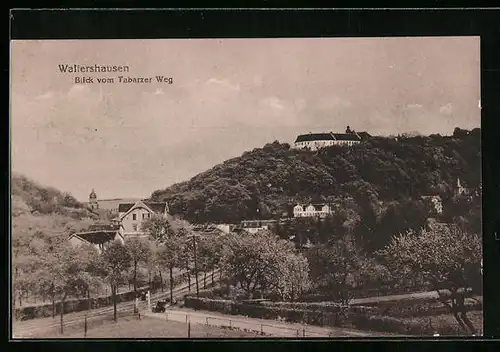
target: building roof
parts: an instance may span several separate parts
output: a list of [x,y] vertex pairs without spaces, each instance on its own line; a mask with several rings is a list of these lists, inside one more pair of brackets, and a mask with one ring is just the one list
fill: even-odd
[[73,237],[77,237],[85,241],[89,242],[93,244],[103,244],[107,242],[112,241],[114,240],[118,232],[114,231],[87,231],[85,232],[81,232],[73,234],[70,238]]
[[297,204],[294,206],[303,206],[301,207],[306,208],[312,205],[314,208],[319,209],[323,208],[325,205],[330,207],[333,205],[326,203],[317,203],[313,204]]
[[120,203],[118,207],[118,211],[121,212],[119,213],[126,212],[132,208],[135,204],[136,203]]
[[118,231],[119,229],[119,225],[107,223],[97,223],[89,226],[88,231]]
[[357,133],[361,138],[361,140],[365,140],[372,137],[369,133],[365,132],[359,132]]
[[[145,205],[155,212],[159,213],[163,213],[165,210],[166,206],[166,202],[154,202],[142,201]],[[128,212],[137,202],[135,203],[120,203],[118,207],[118,212],[123,213]]]
[[162,213],[165,211],[166,207],[166,202],[152,202],[144,201],[143,203],[153,210],[153,211],[158,213]]
[[302,142],[311,141],[330,140],[334,140],[333,134],[329,133],[308,133],[310,134],[299,135],[296,140],[295,143]]
[[361,138],[358,134],[354,133],[337,133],[333,134],[336,140],[345,141],[360,141],[361,139]]
[[359,141],[364,140],[371,137],[370,133],[365,132],[353,133],[333,133],[312,133],[301,135],[299,135],[295,141],[295,143],[301,142],[316,141],[334,140],[345,141]]

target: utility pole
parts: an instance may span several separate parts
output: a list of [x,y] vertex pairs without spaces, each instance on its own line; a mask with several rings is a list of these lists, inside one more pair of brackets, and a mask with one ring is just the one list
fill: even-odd
[[196,242],[195,235],[193,235],[193,239],[194,263],[195,277],[196,287],[196,291],[197,299],[199,296],[199,289],[198,276],[197,259],[197,255]]

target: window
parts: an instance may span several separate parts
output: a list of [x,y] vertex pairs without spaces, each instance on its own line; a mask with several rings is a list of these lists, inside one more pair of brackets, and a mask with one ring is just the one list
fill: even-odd
[[143,213],[142,216],[143,221],[144,220],[146,216],[146,213]]
[[133,224],[132,227],[133,225],[133,230],[136,231],[137,231],[137,224]]
[[132,218],[133,220],[137,220],[137,218],[136,214],[132,214]]

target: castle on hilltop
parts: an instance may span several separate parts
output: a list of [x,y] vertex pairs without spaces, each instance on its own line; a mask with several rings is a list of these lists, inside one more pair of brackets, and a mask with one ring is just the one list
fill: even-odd
[[303,149],[307,148],[311,150],[315,150],[333,145],[350,146],[357,144],[371,137],[371,135],[366,132],[356,132],[347,126],[345,133],[335,133],[331,132],[327,133],[312,133],[300,135],[296,138],[293,148],[298,149]]

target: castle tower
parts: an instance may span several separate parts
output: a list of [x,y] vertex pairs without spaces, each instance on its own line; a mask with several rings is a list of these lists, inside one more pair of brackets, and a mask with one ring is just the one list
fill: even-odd
[[89,205],[92,210],[96,210],[99,208],[98,205],[97,196],[94,189],[93,188],[89,196]]

